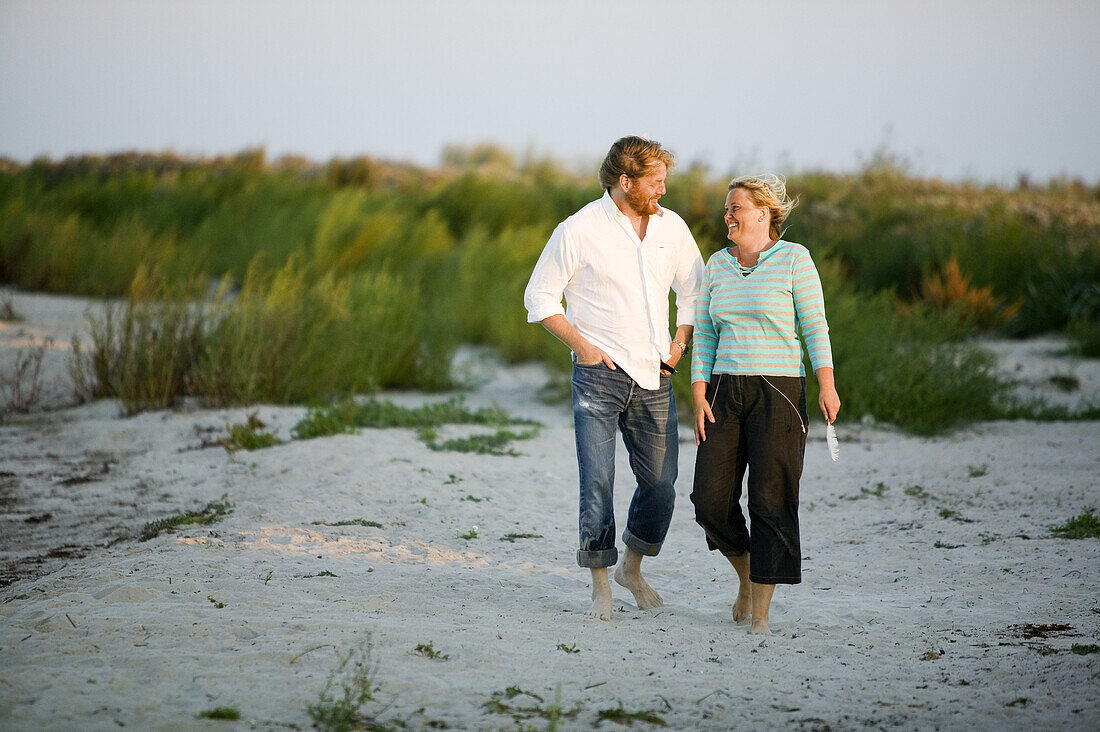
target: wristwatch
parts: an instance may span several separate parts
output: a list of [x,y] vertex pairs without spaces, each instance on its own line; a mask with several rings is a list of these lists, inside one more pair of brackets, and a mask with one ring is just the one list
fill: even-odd
[[672,345],[673,344],[679,345],[681,350],[681,354],[685,353],[687,349],[687,344],[683,341],[678,338],[671,341]]

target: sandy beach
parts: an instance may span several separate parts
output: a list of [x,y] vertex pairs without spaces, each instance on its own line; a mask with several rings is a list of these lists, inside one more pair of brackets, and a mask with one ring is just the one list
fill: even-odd
[[[292,440],[290,430],[307,411],[302,407],[184,408],[124,418],[113,401],[75,404],[66,378],[70,337],[85,327],[86,300],[15,293],[11,302],[23,321],[0,323],[0,371],[9,370],[19,349],[53,338],[44,360],[42,399],[30,413],[6,415],[0,436],[0,730],[311,729],[309,713],[342,653],[368,648],[377,689],[361,711],[386,727],[545,730],[548,708],[561,708],[561,729],[617,728],[603,710],[656,715],[633,728],[724,729],[1100,729],[1100,653],[1073,653],[1070,648],[1100,643],[1100,540],[1054,538],[1051,527],[1100,506],[1100,422],[991,422],[935,438],[919,438],[858,420],[840,425],[840,462],[830,462],[820,418],[811,424],[801,496],[803,583],[776,589],[769,637],[752,636],[730,618],[737,578],[722,556],[708,552],[689,500],[695,448],[689,427],[682,427],[676,510],[665,548],[642,568],[666,602],[659,611],[638,611],[629,592],[616,585],[613,620],[588,620],[589,574],[576,566],[576,461],[569,405],[544,405],[535,397],[547,374],[538,366],[505,367],[484,351],[467,351],[457,368],[471,387],[463,393],[470,408],[496,405],[543,425],[535,438],[513,443],[518,457],[431,451],[412,429],[385,429],[311,440]],[[1058,338],[985,343],[1023,392],[1067,404],[1100,400],[1100,362],[1066,358]],[[210,442],[254,412],[285,444],[232,454]],[[145,524],[223,499],[234,509],[216,524],[183,527],[140,542]],[[625,449],[619,443],[615,508],[621,527],[633,488]],[[408,407],[449,398],[449,394],[384,393],[378,396]],[[239,721],[203,720],[196,715],[219,706],[240,710]],[[473,434],[486,428],[453,425],[443,436]]]

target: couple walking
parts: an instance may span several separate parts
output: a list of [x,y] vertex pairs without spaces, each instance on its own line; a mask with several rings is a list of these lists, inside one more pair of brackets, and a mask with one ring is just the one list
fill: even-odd
[[[578,565],[592,569],[592,604],[586,615],[610,621],[613,603],[608,568],[616,565],[615,581],[632,592],[640,609],[660,607],[664,601],[640,574],[641,558],[659,554],[673,514],[679,435],[671,377],[695,336],[690,368],[697,453],[692,500],[709,547],[726,555],[740,581],[733,620],[751,620],[751,633],[768,633],[768,610],[775,585],[800,582],[800,553],[797,506],[807,426],[801,334],[820,387],[819,408],[830,423],[841,405],[834,386],[830,345],[819,276],[806,248],[781,239],[782,225],[793,206],[779,178],[739,178],[731,182],[724,216],[732,246],[714,254],[704,269],[699,250],[684,220],[658,203],[674,158],[656,142],[636,136],[615,141],[600,168],[599,178],[605,194],[557,226],[538,261],[524,295],[529,322],[538,322],[573,351],[572,394],[580,481]],[[637,482],[622,538],[626,550],[619,563],[613,503],[616,431],[621,432]],[[669,338],[668,289],[675,291],[676,332]],[[748,523],[739,501],[748,472]]]

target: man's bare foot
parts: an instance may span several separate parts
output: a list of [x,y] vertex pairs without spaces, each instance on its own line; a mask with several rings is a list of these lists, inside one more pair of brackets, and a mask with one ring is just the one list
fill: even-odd
[[751,617],[751,605],[752,597],[751,592],[747,593],[739,592],[738,596],[732,608],[732,615],[735,622],[740,623],[748,621]]
[[592,603],[589,609],[585,612],[585,616],[605,621],[610,621],[612,613],[612,595],[607,568],[592,568]]
[[648,610],[663,606],[663,598],[645,581],[640,572],[641,555],[627,547],[621,562],[615,571],[615,581],[632,592],[639,608],[643,610]]

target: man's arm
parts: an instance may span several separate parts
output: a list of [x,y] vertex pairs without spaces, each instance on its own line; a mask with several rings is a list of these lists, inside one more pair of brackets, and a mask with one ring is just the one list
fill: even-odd
[[556,314],[539,321],[547,330],[571,349],[577,355],[578,363],[585,365],[593,365],[602,361],[612,370],[616,368],[610,356],[583,337],[568,321],[564,315]]
[[668,362],[670,365],[675,366],[685,354],[687,345],[689,344],[693,331],[693,326],[682,324],[677,327],[670,349],[670,358]]
[[[671,355],[670,364],[675,365],[683,356],[692,335],[697,301],[700,295],[703,281],[704,264],[697,245],[685,223],[676,272],[673,280],[672,288],[676,294],[676,317],[677,329],[670,350]],[[679,341],[685,345],[683,349],[674,341]]]

